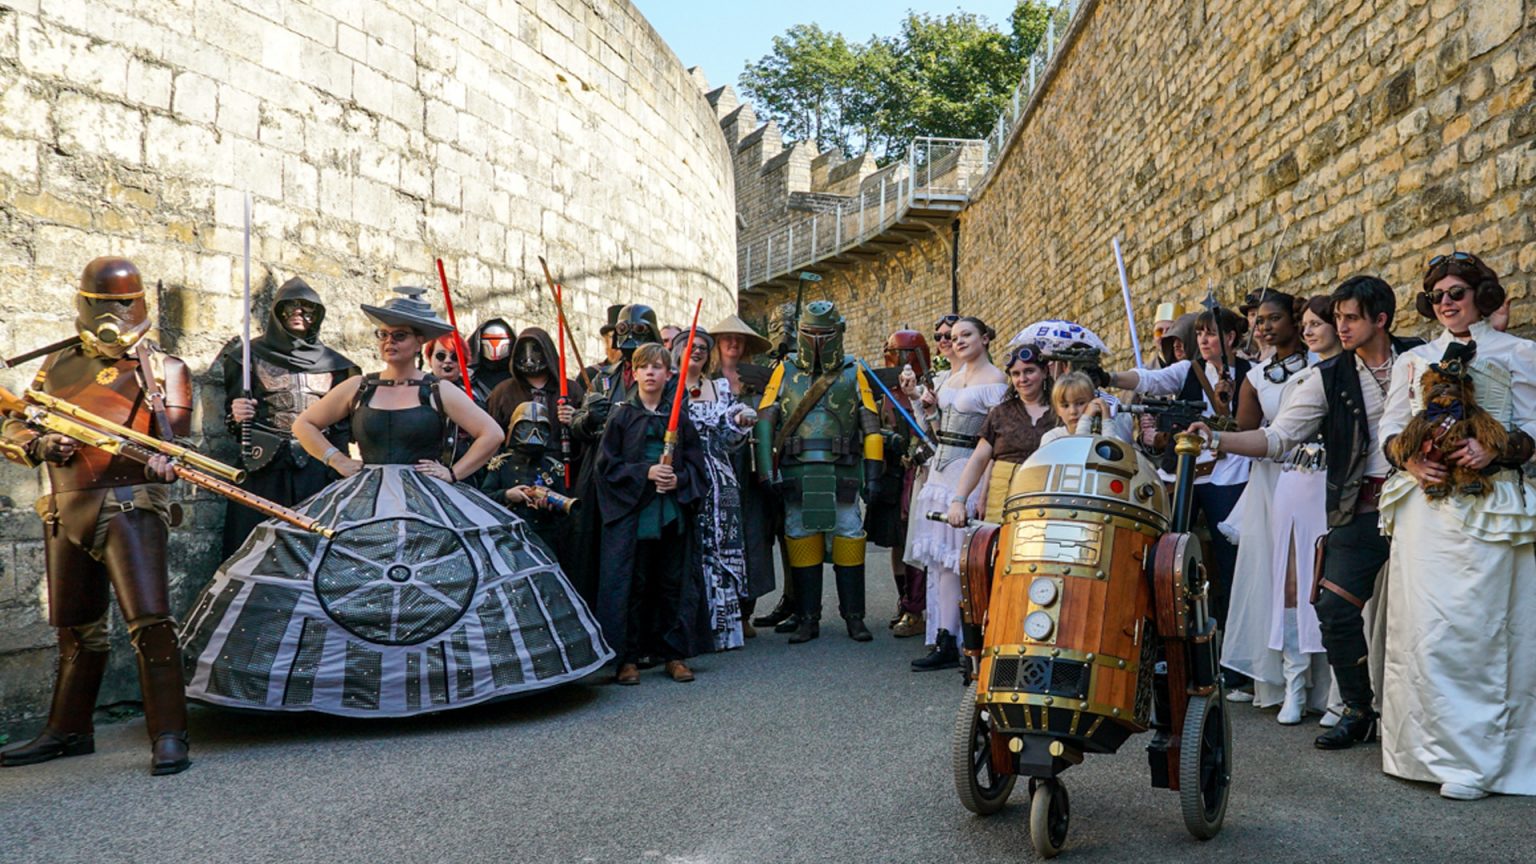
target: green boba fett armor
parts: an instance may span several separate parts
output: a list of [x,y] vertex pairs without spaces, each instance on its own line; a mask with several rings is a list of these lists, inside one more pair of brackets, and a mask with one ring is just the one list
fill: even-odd
[[[852,358],[842,355],[844,320],[829,300],[809,303],[799,320],[795,354],[777,366],[763,399],[764,407],[755,431],[759,475],[781,479],[786,502],[800,508],[803,528],[815,532],[834,530],[838,504],[853,504],[872,470],[877,477],[883,470],[881,429],[869,387]],[[815,402],[807,411],[800,408],[810,398]],[[782,424],[794,422],[794,428],[785,429]]]

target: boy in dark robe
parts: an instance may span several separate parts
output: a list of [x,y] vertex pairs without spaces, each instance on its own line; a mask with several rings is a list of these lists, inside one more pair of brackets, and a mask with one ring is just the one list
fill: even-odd
[[671,466],[659,464],[671,405],[671,356],[660,344],[641,345],[632,356],[634,391],[611,411],[599,445],[597,497],[602,519],[602,560],[596,614],[606,636],[619,653],[616,681],[622,685],[639,683],[638,661],[645,656],[663,661],[672,680],[686,683],[695,677],[683,660],[701,651],[710,636],[701,567],[694,549],[693,511],[705,491],[706,473],[700,439],[684,410],[679,416],[678,439]]

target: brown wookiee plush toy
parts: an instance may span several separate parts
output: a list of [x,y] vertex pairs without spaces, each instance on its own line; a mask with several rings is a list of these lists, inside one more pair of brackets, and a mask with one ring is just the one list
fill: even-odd
[[[1509,438],[1504,426],[1475,402],[1475,386],[1470,373],[1470,363],[1475,355],[1476,343],[1451,343],[1438,363],[1431,364],[1421,377],[1419,384],[1425,406],[1389,444],[1394,462],[1403,466],[1414,454],[1437,464],[1446,464],[1446,457],[1471,437],[1497,456],[1508,448]],[[1487,494],[1493,488],[1479,471],[1461,465],[1450,465],[1449,481],[1427,486],[1423,490],[1430,499],[1443,498],[1452,493],[1479,496]]]

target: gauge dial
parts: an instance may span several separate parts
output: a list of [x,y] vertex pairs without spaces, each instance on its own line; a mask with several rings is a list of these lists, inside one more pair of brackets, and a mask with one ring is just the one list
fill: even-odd
[[1036,578],[1031,584],[1029,590],[1029,599],[1037,606],[1048,606],[1055,602],[1057,595],[1057,589],[1055,584],[1052,580],[1045,578]]
[[1054,622],[1049,614],[1043,611],[1037,610],[1026,617],[1024,624],[1024,629],[1027,636],[1037,641],[1045,641],[1050,637],[1054,629]]

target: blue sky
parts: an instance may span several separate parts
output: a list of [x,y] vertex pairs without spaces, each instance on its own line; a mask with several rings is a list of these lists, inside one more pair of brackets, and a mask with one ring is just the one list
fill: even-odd
[[945,14],[959,10],[981,14],[1006,33],[1015,0],[888,0],[881,2],[862,0],[730,0],[632,0],[687,67],[702,66],[711,86],[727,83],[734,85],[746,64],[770,52],[772,38],[799,23],[817,23],[825,30],[839,32],[856,43],[865,41],[872,35],[893,36],[907,10],[933,14]]

